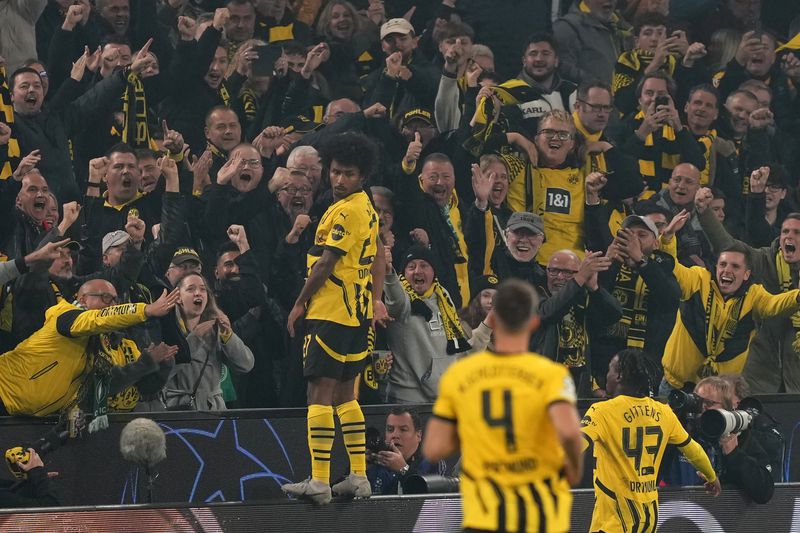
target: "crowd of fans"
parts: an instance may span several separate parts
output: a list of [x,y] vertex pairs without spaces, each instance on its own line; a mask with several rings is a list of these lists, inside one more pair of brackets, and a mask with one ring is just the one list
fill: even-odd
[[361,402],[419,403],[435,401],[439,377],[455,359],[492,345],[486,320],[498,281],[520,277],[539,289],[541,323],[530,348],[570,367],[581,396],[604,397],[608,362],[623,348],[642,348],[660,377],[662,394],[719,374],[742,374],[754,393],[800,392],[800,313],[798,309],[800,132],[800,6],[795,2],[619,0],[454,0],[415,2],[408,0],[0,0],[0,204],[0,282],[0,412],[44,416],[81,404],[89,412],[173,409],[217,410],[305,405],[302,319],[289,337],[286,322],[306,278],[306,252],[314,245],[317,223],[333,199],[323,162],[343,132],[363,132],[379,147],[379,167],[365,184],[378,214],[386,261],[384,300],[387,315],[376,326],[375,354],[360,380]]

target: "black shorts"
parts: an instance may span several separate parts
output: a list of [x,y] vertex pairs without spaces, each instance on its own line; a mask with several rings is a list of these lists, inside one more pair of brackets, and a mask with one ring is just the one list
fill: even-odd
[[360,374],[369,360],[369,355],[372,351],[374,346],[374,333],[369,322],[364,322],[359,326],[346,326],[330,321],[309,319],[305,321],[305,334],[303,347],[304,369],[304,377],[324,377],[336,379],[340,381],[347,381]]

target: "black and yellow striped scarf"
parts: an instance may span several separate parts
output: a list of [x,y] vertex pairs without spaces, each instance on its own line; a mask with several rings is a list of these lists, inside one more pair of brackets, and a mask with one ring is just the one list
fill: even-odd
[[148,120],[148,110],[144,85],[141,80],[134,72],[129,72],[127,79],[127,86],[122,97],[123,103],[123,122],[121,131],[117,132],[116,128],[112,128],[111,134],[119,136],[122,143],[126,143],[134,148],[147,148],[153,150],[158,149],[150,134]]
[[[637,82],[639,73],[643,74],[645,69],[649,66],[654,57],[654,53],[640,49],[636,49],[629,52],[623,52],[618,59],[612,82],[612,94]],[[669,55],[664,63],[659,70],[668,74],[673,78],[677,65],[677,60],[675,56]]]
[[[483,152],[484,146],[498,123],[504,123],[505,119],[501,112],[497,120],[494,119],[495,110],[492,98],[485,98],[478,107],[475,126],[470,137],[464,142],[464,148],[475,157],[479,157]],[[513,79],[493,88],[493,92],[500,100],[502,105],[516,105],[537,99],[541,96],[538,91],[530,86],[525,81],[518,79]]]
[[229,107],[231,102],[230,92],[224,80],[220,84],[218,90],[218,94],[224,105]]
[[[776,263],[777,274],[781,290],[781,292],[787,292],[795,288],[792,282],[790,265],[784,259],[779,248],[776,254],[775,265]],[[796,353],[800,353],[800,311],[797,311],[791,315],[792,325],[795,331],[795,336],[791,346]]]
[[250,124],[254,121],[258,113],[259,97],[253,89],[245,88],[240,95],[240,99],[244,114],[246,123]]
[[402,274],[398,276],[402,287],[410,299],[411,313],[422,317],[429,322],[433,317],[433,313],[424,300],[435,294],[440,315],[442,319],[442,324],[447,340],[447,354],[455,354],[469,350],[471,347],[465,335],[456,309],[449,295],[435,278],[431,286],[422,296],[417,294]]
[[[585,175],[595,172],[608,172],[608,166],[603,152],[595,153],[586,153],[584,168]],[[588,143],[600,141],[603,134],[602,131],[595,133],[590,133],[582,123],[577,110],[572,113],[573,121],[578,132],[582,134]]]
[[713,185],[714,170],[711,168],[716,164],[712,155],[713,146],[717,138],[717,132],[715,129],[711,129],[705,134],[697,137],[697,141],[703,146],[704,150],[705,168],[700,172],[701,177],[700,182],[702,186],[708,186]]
[[609,335],[626,340],[626,347],[643,349],[645,345],[645,339],[647,327],[648,289],[641,276],[633,272],[627,264],[623,264],[619,270],[613,292],[614,296],[623,308],[622,318],[615,324],[609,327]]
[[6,159],[0,170],[0,180],[8,179],[19,164],[21,156],[14,118],[14,112],[8,82],[6,75],[6,69],[4,65],[0,65],[0,120],[8,125],[11,130],[11,135],[9,141],[6,145],[0,147],[0,151],[6,151],[5,155],[0,152],[0,160]]
[[[666,182],[659,181],[656,174],[657,164],[661,169],[672,170],[680,163],[681,157],[676,141],[676,132],[670,125],[664,124],[661,129],[659,137],[668,143],[661,143],[656,147],[655,133],[650,133],[645,139],[641,157],[638,162],[640,172],[645,179],[649,190],[657,192],[666,186]],[[644,111],[639,111],[634,119],[640,121],[644,119]],[[669,152],[665,150],[671,148]]]

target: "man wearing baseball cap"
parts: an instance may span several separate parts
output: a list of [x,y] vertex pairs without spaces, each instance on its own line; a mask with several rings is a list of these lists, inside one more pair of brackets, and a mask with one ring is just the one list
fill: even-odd
[[401,18],[394,18],[383,24],[380,31],[381,46],[386,56],[385,68],[374,71],[365,80],[366,107],[378,102],[384,105],[389,112],[389,120],[415,107],[434,108],[434,102],[438,87],[439,75],[436,68],[428,62],[422,54],[417,51],[418,39],[410,22]]
[[642,201],[639,215],[630,215],[623,220],[621,227],[607,251],[607,255],[613,262],[607,272],[601,275],[601,284],[609,289],[622,306],[622,319],[592,337],[592,374],[599,387],[595,394],[602,397],[605,393],[605,378],[608,364],[613,356],[621,350],[629,348],[640,348],[655,364],[653,368],[660,368],[660,359],[674,324],[681,292],[673,272],[675,259],[669,254],[658,249],[660,233],[653,218],[658,215],[664,216],[660,211],[649,211]]
[[536,287],[545,283],[546,278],[544,270],[536,261],[536,257],[541,246],[545,240],[544,223],[540,216],[529,212],[515,212],[509,218],[503,233],[503,243],[496,243],[490,262],[491,271],[495,273],[500,280],[511,278],[516,278],[524,280]]

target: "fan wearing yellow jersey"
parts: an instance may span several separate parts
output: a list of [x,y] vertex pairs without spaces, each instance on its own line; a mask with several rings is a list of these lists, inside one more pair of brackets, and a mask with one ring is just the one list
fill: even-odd
[[667,444],[675,444],[707,481],[704,488],[716,497],[721,493],[720,483],[705,452],[688,434],[670,408],[650,398],[651,380],[644,354],[639,349],[626,349],[618,353],[610,362],[607,377],[607,392],[612,399],[593,404],[586,413],[581,423],[583,433],[588,445],[593,443],[596,462],[594,474],[595,504],[590,532],[625,533],[632,531],[643,533],[655,533],[658,522],[658,472]]
[[463,527],[468,531],[562,532],[569,531],[572,498],[569,488],[582,477],[581,434],[575,402],[575,387],[567,368],[542,356],[528,352],[529,337],[539,324],[537,297],[531,285],[521,280],[511,279],[499,285],[495,298],[493,311],[486,319],[494,332],[494,350],[472,355],[451,365],[441,379],[439,395],[427,428],[423,454],[428,461],[434,462],[448,457],[461,450],[461,491],[463,502]]
[[[329,172],[334,202],[320,220],[314,242],[308,253],[308,277],[289,315],[287,326],[291,337],[295,336],[295,322],[305,314],[304,375],[309,378],[308,393],[308,439],[313,475],[303,482],[283,485],[283,490],[290,495],[307,498],[317,504],[329,503],[333,494],[352,497],[370,497],[371,491],[366,473],[364,416],[355,397],[355,380],[363,369],[372,347],[373,290],[376,302],[380,302],[384,271],[382,246],[378,238],[378,218],[370,199],[363,189],[364,182],[376,166],[377,150],[373,142],[362,134],[344,133],[331,138],[322,148],[323,161]],[[332,489],[329,484],[331,453],[335,433],[334,410],[339,419],[352,473]]]

